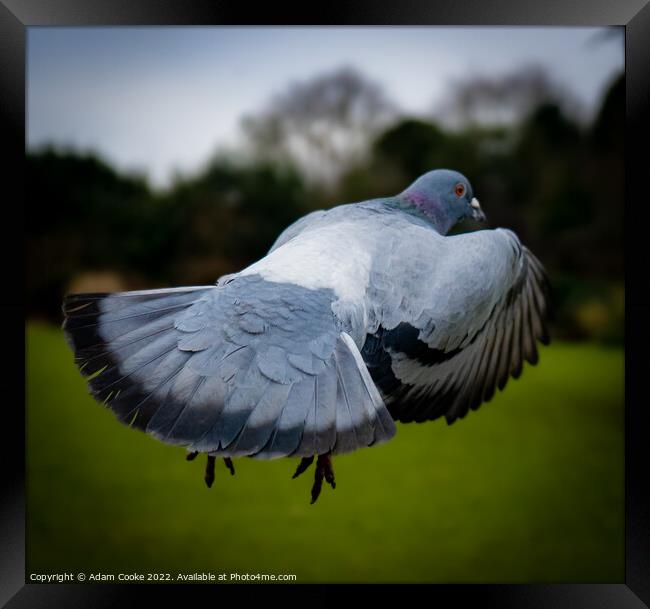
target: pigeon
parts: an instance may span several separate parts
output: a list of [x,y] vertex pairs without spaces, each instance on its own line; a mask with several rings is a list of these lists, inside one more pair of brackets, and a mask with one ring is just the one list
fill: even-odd
[[233,458],[300,458],[295,478],[316,462],[310,502],[317,500],[324,481],[335,488],[332,457],[389,441],[396,434],[396,422],[422,422],[444,417],[449,425],[490,400],[511,378],[519,378],[524,362],[538,363],[538,343],[549,344],[550,288],[543,266],[510,229],[499,228],[449,234],[462,220],[486,221],[468,178],[455,171],[437,168],[421,176],[398,195],[342,205],[309,213],[284,230],[264,257],[239,272],[221,277],[215,284],[152,290],[66,295],[63,304],[63,331],[93,397],[111,410],[122,423],[141,430],[163,442],[185,447],[189,461],[202,452],[208,457],[204,480],[211,487],[218,457],[234,475]]

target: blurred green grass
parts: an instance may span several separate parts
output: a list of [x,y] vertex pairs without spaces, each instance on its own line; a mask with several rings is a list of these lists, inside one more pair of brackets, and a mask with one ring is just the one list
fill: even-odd
[[294,573],[298,582],[619,582],[624,580],[624,459],[623,350],[584,344],[558,343],[543,349],[538,367],[525,366],[524,375],[477,412],[449,427],[443,421],[398,426],[397,435],[390,443],[334,459],[337,489],[324,488],[318,503],[310,507],[311,471],[292,481],[297,459],[266,462],[238,458],[234,478],[219,461],[214,486],[208,491],[203,482],[204,459],[186,463],[184,449],[168,446],[118,423],[110,412],[92,401],[58,327],[29,323],[27,329],[27,572],[189,572]]

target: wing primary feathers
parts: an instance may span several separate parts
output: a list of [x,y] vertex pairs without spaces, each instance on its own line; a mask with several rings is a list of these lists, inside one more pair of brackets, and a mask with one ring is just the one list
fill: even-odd
[[521,298],[518,294],[513,309],[514,313],[513,328],[513,337],[512,342],[513,350],[510,373],[512,377],[516,379],[521,375],[523,359],[522,354],[523,350],[522,345],[523,341],[522,332],[522,313],[519,304]]
[[543,331],[540,319],[540,314],[533,292],[534,289],[531,281],[526,284],[526,292],[528,296],[529,306],[529,310],[531,326],[534,338],[537,339],[543,335]]
[[538,355],[532,329],[532,318],[529,300],[524,292],[522,295],[522,316],[523,322],[522,327],[524,335],[524,356],[527,361],[532,364],[536,364],[538,360]]
[[511,312],[507,309],[504,314],[505,333],[503,347],[504,351],[500,360],[498,378],[498,386],[499,390],[503,390],[509,377],[509,371],[512,364],[513,323]]
[[[541,264],[518,241],[512,233],[507,232],[510,254],[513,258],[510,284],[504,296],[495,302],[479,329],[460,340],[458,334],[438,337],[438,343],[413,342],[417,328],[412,327],[413,322],[406,320],[398,321],[398,327],[409,331],[390,331],[390,348],[379,339],[380,350],[374,343],[368,345],[367,354],[370,370],[377,369],[387,353],[390,357],[390,368],[398,383],[396,388],[384,383],[381,387],[388,400],[388,406],[394,418],[404,422],[431,420],[444,415],[448,423],[465,416],[470,409],[475,410],[493,398],[497,390],[503,390],[510,377],[519,378],[525,361],[534,364],[539,360],[537,341],[547,345],[549,338],[546,322],[548,316],[547,279]],[[455,346],[454,350],[440,358],[441,344]],[[435,323],[424,316],[418,324]]]
[[482,402],[487,374],[490,361],[491,352],[493,344],[488,340],[482,350],[475,380],[475,384],[470,401],[470,408],[473,409],[474,405],[478,406]]
[[492,339],[492,346],[490,354],[488,369],[486,373],[486,381],[483,398],[483,401],[488,402],[491,400],[494,394],[498,377],[499,360],[502,355],[502,350],[503,330],[497,319],[497,323],[495,325],[494,335]]

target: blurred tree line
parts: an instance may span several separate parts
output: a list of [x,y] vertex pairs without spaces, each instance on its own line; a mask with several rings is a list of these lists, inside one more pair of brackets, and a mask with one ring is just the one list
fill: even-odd
[[[242,121],[251,146],[245,155],[221,153],[196,175],[179,178],[165,191],[153,190],[145,178],[121,173],[97,156],[49,147],[27,153],[27,314],[60,322],[60,298],[69,290],[127,289],[211,283],[224,273],[236,271],[263,255],[286,225],[313,209],[398,193],[420,174],[438,167],[454,168],[468,176],[487,214],[489,226],[511,227],[546,265],[554,290],[557,336],[618,342],[623,340],[624,77],[621,73],[606,91],[595,118],[585,124],[571,112],[570,94],[559,88],[541,71],[529,68],[500,79],[456,82],[446,102],[455,119],[411,117],[401,115],[379,87],[348,67],[291,86],[261,112]],[[313,170],[321,165],[325,168],[320,180]],[[114,280],[106,285],[107,272]],[[480,116],[491,113],[494,121]]]

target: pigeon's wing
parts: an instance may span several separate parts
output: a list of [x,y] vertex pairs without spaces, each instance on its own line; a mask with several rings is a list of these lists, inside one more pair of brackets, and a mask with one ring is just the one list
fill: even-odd
[[110,294],[70,295],[64,300],[64,331],[94,397],[112,410],[123,423],[139,428],[165,442],[216,455],[269,458],[345,452],[387,440],[395,433],[394,423],[370,377],[355,343],[339,328],[331,310],[331,296],[327,289],[308,289],[295,284],[270,282],[256,274],[236,275],[222,285]]
[[542,265],[510,230],[496,229],[431,240],[421,231],[413,233],[397,256],[389,250],[375,267],[370,299],[377,318],[376,327],[363,344],[362,355],[394,418],[403,422],[431,420],[444,415],[449,423],[491,399],[497,387],[503,389],[508,379],[520,375],[524,360],[534,365],[538,358],[536,341],[547,344],[549,339],[546,323],[549,313],[548,283]]

